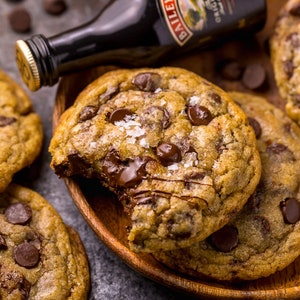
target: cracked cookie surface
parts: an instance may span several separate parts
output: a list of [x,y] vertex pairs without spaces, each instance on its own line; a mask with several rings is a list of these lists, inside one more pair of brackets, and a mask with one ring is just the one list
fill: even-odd
[[0,155],[0,171],[1,175],[0,180],[0,192],[4,191],[11,181],[14,174],[32,163],[36,158],[40,152],[42,146],[43,132],[41,121],[39,116],[33,112],[32,103],[27,95],[20,86],[16,83],[6,74],[0,70],[0,146],[1,150]]
[[27,188],[14,184],[10,184],[4,193],[0,194],[0,298],[9,300],[22,299],[32,299],[40,300],[44,299],[79,300],[86,299],[89,288],[89,270],[85,250],[77,233],[74,229],[64,224],[61,218],[55,210],[42,196]]
[[250,122],[255,129],[262,165],[262,175],[259,185],[242,210],[236,217],[221,229],[213,234],[204,241],[197,243],[191,247],[174,251],[155,253],[156,258],[170,267],[179,271],[195,276],[207,276],[215,279],[232,281],[239,280],[252,280],[268,276],[284,268],[294,261],[300,255],[300,193],[299,189],[300,175],[300,128],[280,110],[269,103],[264,98],[235,92],[230,94],[241,106],[248,116]]
[[300,0],[289,0],[282,8],[278,16],[270,41],[271,59],[273,66],[276,82],[281,96],[286,103],[285,106],[286,112],[290,118],[291,118],[300,125],[300,69],[299,65],[300,53]]
[[79,174],[88,177],[96,177],[107,187],[117,194],[131,220],[131,227],[128,232],[129,244],[132,250],[149,252],[184,247],[205,238],[223,225],[239,211],[255,188],[260,178],[261,166],[254,133],[245,115],[225,92],[206,80],[191,72],[177,68],[167,67],[156,69],[117,70],[105,74],[89,85],[78,97],[75,102],[62,116],[51,141],[50,150],[52,157],[51,166],[57,174],[62,177]]

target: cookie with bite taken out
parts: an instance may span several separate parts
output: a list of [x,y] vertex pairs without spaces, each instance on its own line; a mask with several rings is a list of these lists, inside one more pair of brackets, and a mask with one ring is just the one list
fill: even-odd
[[165,68],[123,69],[109,72],[98,78],[82,91],[74,103],[62,116],[52,138],[49,150],[52,156],[51,166],[59,177],[66,177],[80,175],[90,178],[98,178],[102,184],[118,195],[131,222],[128,234],[129,245],[132,250],[148,252],[186,247],[205,238],[228,222],[243,206],[255,189],[260,177],[261,166],[254,132],[245,114],[223,90],[194,73],[180,68],[164,67]]

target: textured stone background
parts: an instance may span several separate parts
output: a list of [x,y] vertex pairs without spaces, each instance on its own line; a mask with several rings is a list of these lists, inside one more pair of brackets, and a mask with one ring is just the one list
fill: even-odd
[[[128,299],[151,300],[182,299],[177,292],[173,292],[164,287],[145,278],[128,267],[105,246],[96,236],[79,213],[67,191],[63,181],[57,178],[49,167],[50,157],[47,149],[52,135],[51,126],[52,111],[57,87],[45,88],[33,93],[26,88],[20,78],[14,58],[14,42],[19,39],[25,39],[36,33],[42,33],[48,36],[55,34],[88,20],[103,4],[104,0],[68,0],[69,8],[62,16],[49,16],[42,10],[42,0],[34,0],[12,1],[0,0],[0,67],[25,88],[33,101],[35,110],[39,113],[43,121],[45,139],[43,151],[37,169],[29,172],[30,177],[26,182],[28,186],[41,194],[56,208],[66,223],[74,227],[79,233],[85,246],[90,261],[92,286],[89,300],[99,300],[121,300]],[[25,7],[30,11],[32,18],[32,31],[25,34],[16,34],[10,28],[7,17],[14,8],[20,6]]]

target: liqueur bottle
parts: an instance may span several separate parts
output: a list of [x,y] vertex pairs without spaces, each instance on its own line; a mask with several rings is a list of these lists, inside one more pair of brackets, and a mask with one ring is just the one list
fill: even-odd
[[109,2],[105,8],[92,20],[83,25],[51,37],[46,37],[41,34],[35,35],[26,40],[17,40],[16,45],[16,59],[22,78],[30,90],[34,91],[44,86],[53,86],[61,76],[77,70],[101,64],[112,63],[125,64],[131,66],[146,66],[161,63],[163,58],[172,57],[197,48],[206,46],[223,37],[242,31],[254,32],[262,28],[266,18],[266,0],[129,0],[115,0]]

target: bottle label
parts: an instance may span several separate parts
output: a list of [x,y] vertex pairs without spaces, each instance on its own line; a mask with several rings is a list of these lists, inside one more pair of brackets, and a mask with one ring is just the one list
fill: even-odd
[[181,46],[185,44],[195,35],[199,36],[199,34],[208,28],[225,22],[234,12],[235,4],[236,0],[160,0],[161,7],[168,27],[175,41]]

